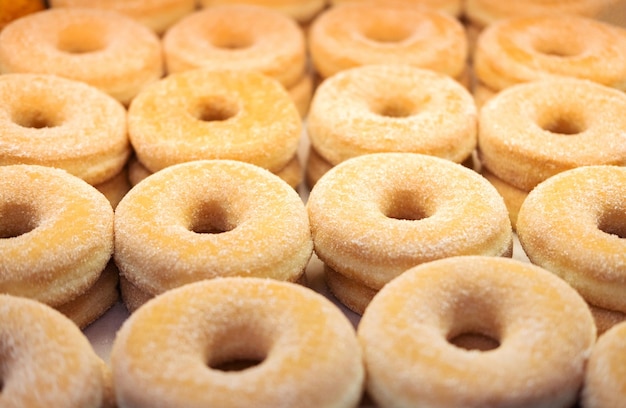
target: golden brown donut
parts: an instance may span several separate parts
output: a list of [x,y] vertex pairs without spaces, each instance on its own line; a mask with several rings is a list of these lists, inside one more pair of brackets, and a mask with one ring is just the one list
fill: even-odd
[[122,276],[143,291],[155,295],[193,281],[224,276],[255,276],[295,282],[302,275],[312,253],[312,243],[307,216],[303,202],[293,188],[276,176],[261,168],[247,163],[227,160],[209,160],[184,163],[169,167],[151,175],[133,188],[118,205],[115,214],[115,261]]
[[232,5],[238,4],[241,5],[248,5],[261,7],[284,14],[295,20],[302,25],[307,24],[314,19],[317,15],[326,5],[326,0],[199,0],[200,7],[213,8],[217,6]]
[[81,8],[93,8],[118,12],[126,15],[146,26],[158,34],[162,34],[170,27],[186,15],[194,11],[195,7],[195,0],[48,0],[51,7],[56,8],[60,7]]
[[602,308],[589,304],[590,310],[594,318],[598,334],[600,336],[614,326],[622,322],[626,321],[626,313],[606,309]]
[[473,59],[476,78],[490,89],[497,92],[519,83],[548,78],[556,75],[586,79],[622,90],[626,90],[626,30],[618,27],[591,19],[577,16],[558,15],[551,16],[518,17],[498,21],[487,28],[478,38]]
[[225,159],[238,160],[254,164],[274,172],[280,171],[294,158],[299,144],[302,128],[301,117],[285,89],[275,80],[260,73],[249,71],[212,71],[205,68],[172,74],[147,88],[133,100],[128,112],[129,137],[138,159],[145,167],[154,172],[174,164],[201,159]]
[[99,191],[106,196],[114,209],[115,209],[117,205],[132,186],[129,180],[128,168],[125,166],[119,173],[108,180],[93,186]]
[[[585,363],[597,337],[592,315],[585,302],[567,283],[539,267],[520,261],[496,257],[466,256],[443,259],[423,264],[409,270],[388,284],[375,296],[362,317],[357,331],[367,369],[367,391],[379,406],[482,407],[571,407],[575,401],[583,381]],[[454,339],[463,334],[480,334],[494,340],[495,348],[485,352],[465,349],[454,344]]]
[[621,323],[600,336],[591,353],[585,373],[585,379],[581,402],[582,408],[600,408],[621,406],[626,398],[626,323]]
[[528,192],[517,188],[502,180],[483,167],[480,172],[496,189],[503,198],[509,214],[509,216],[513,230],[516,230],[517,217],[519,212],[519,210],[525,199],[528,194]]
[[623,295],[626,285],[626,227],[624,220],[626,212],[626,167],[616,166],[584,166],[555,175],[540,184],[531,191],[520,209],[517,221],[517,231],[520,243],[531,262],[553,272],[568,282],[591,304],[606,309],[626,313],[626,299]]
[[460,0],[329,0],[330,6],[335,6],[347,3],[359,3],[368,2],[382,5],[391,3],[396,4],[413,7],[425,7],[430,8],[447,13],[455,17],[460,17],[462,14],[464,1]]
[[324,280],[332,295],[336,298],[349,309],[357,314],[362,315],[366,308],[378,291],[363,284],[356,280],[347,277],[335,271],[326,265],[324,265]]
[[349,159],[334,167],[317,182],[311,191],[307,203],[316,256],[333,270],[374,289],[378,289],[410,267],[440,258],[458,255],[475,254],[495,256],[512,256],[512,232],[505,204],[493,186],[476,172],[444,159],[415,153],[375,153]]
[[573,78],[554,78],[515,85],[501,92],[481,108],[479,115],[478,153],[481,163],[493,174],[507,183],[523,191],[529,191],[540,182],[564,170],[587,165],[626,165],[626,93],[589,81]]
[[477,111],[471,94],[457,82],[442,74],[408,65],[367,65],[345,70],[324,81],[316,90],[307,119],[307,131],[312,146],[325,160],[335,165],[349,158],[365,154],[384,152],[412,152],[436,156],[460,163],[467,159],[475,149],[477,141]]
[[167,71],[174,73],[200,68],[215,70],[254,70],[276,79],[287,88],[294,86],[301,78],[305,71],[306,57],[306,50],[303,32],[296,22],[280,13],[265,8],[246,5],[226,5],[212,7],[194,12],[173,26],[163,37],[163,49]]
[[[294,284],[270,279],[231,277],[196,282],[167,292],[146,303],[125,321],[114,342],[111,357],[118,402],[121,406],[154,407],[157,403],[173,406],[197,407],[216,406],[227,408],[241,406],[268,407],[356,407],[361,396],[364,374],[360,351],[352,325],[336,306],[313,290]],[[248,363],[244,368],[227,371],[227,366]]]
[[327,78],[343,70],[363,65],[378,64],[406,64],[436,71],[456,78],[462,76],[466,68],[467,50],[467,40],[463,26],[454,17],[439,11],[391,4],[348,3],[325,10],[312,24],[309,34],[309,46],[312,63],[315,69],[323,78]]
[[130,153],[130,146],[127,134],[126,112],[121,104],[95,88],[79,82],[51,75],[29,74],[0,74],[0,165],[23,164],[34,164],[61,168],[91,184],[97,184],[107,181],[121,171]]
[[19,18],[44,9],[45,5],[43,0],[0,0],[0,30],[13,21]]
[[63,304],[82,293],[96,281],[106,266],[113,252],[113,210],[108,200],[92,186],[63,170],[35,165],[0,166],[0,268],[0,292],[32,298],[52,306]]
[[0,73],[31,73],[52,74],[87,83],[96,87],[127,105],[139,91],[162,76],[163,66],[160,40],[153,32],[130,18],[115,12],[89,9],[57,8],[34,13],[15,21],[0,32]]
[[0,354],[2,362],[2,393],[0,393],[0,405],[5,408],[42,407],[65,407],[69,408],[104,407],[103,401],[106,393],[102,361],[95,353],[86,337],[73,322],[59,312],[39,302],[21,297],[0,294]]

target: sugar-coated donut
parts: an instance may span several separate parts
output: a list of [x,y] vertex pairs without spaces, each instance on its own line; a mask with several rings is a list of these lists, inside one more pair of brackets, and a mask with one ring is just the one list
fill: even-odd
[[582,408],[601,408],[621,406],[626,399],[626,323],[622,323],[613,327],[599,338],[592,350],[585,373],[585,379],[581,402]]
[[44,9],[45,5],[43,0],[0,0],[0,30],[2,30],[6,25],[19,18]]
[[126,111],[117,101],[95,88],[79,82],[51,75],[31,74],[4,74],[0,78],[0,165],[21,164],[34,164],[61,168],[91,184],[99,184],[110,179],[121,171],[130,153],[130,146],[127,134]]
[[32,298],[53,306],[63,304],[82,293],[96,281],[106,266],[113,252],[113,210],[108,200],[92,186],[62,170],[49,167],[30,165],[0,166],[0,292]]
[[302,275],[312,253],[312,242],[308,220],[304,205],[296,191],[278,177],[263,169],[247,163],[227,160],[206,160],[175,165],[153,174],[138,184],[122,199],[115,212],[115,260],[122,275],[141,290],[155,295],[183,284],[203,279],[224,276],[252,276],[273,278],[279,280],[296,281]]
[[408,65],[366,65],[345,70],[322,82],[316,90],[307,119],[308,133],[311,145],[327,162],[337,164],[349,158],[365,154],[384,152],[409,152],[433,155],[460,163],[469,157],[475,149],[477,141],[477,111],[471,94],[458,83],[446,75]]
[[242,4],[263,7],[273,11],[282,13],[302,24],[308,24],[326,5],[326,0],[199,0],[199,3],[202,7],[211,8],[222,5],[227,5]]
[[324,280],[331,294],[342,304],[355,313],[362,315],[366,308],[378,291],[363,284],[360,281],[352,279],[335,271],[326,265],[324,265]]
[[327,78],[345,69],[372,64],[407,64],[436,71],[457,78],[465,72],[467,61],[467,40],[464,29],[460,22],[448,14],[434,10],[404,6],[396,4],[375,4],[367,3],[348,3],[329,8],[317,17],[310,27],[309,38],[309,45],[311,60],[315,69],[323,78]]
[[118,13],[103,10],[64,8],[54,8],[31,14],[13,22],[0,32],[0,73],[33,73],[52,74],[88,83],[111,95],[126,106],[138,92],[149,83],[156,81],[164,73],[160,40],[153,32],[130,18]]
[[149,28],[158,34],[162,34],[170,27],[186,15],[194,11],[195,7],[195,0],[48,0],[51,7],[92,8],[114,11],[124,14],[130,17]]
[[[461,16],[463,9],[464,0],[367,0],[369,3],[387,4],[394,3],[414,7],[426,7],[445,12],[455,17]],[[350,2],[363,2],[363,0],[329,0],[331,7]]]
[[300,80],[305,70],[306,62],[306,50],[303,32],[296,22],[280,13],[265,8],[246,5],[226,5],[212,7],[198,11],[184,18],[170,29],[163,38],[163,47],[167,70],[170,74],[197,68],[206,68],[212,70],[255,70],[276,79],[288,89]]
[[93,186],[103,194],[104,194],[111,204],[111,206],[115,209],[117,205],[132,186],[130,183],[128,169],[126,165],[119,173],[108,180]]
[[375,153],[349,159],[334,167],[317,182],[310,193],[307,204],[315,252],[322,262],[337,272],[377,290],[410,267],[444,257],[473,254],[477,255],[512,256],[512,232],[505,204],[493,186],[476,172],[456,163],[436,157],[412,153]]
[[304,177],[306,185],[307,185],[310,191],[313,187],[321,177],[331,169],[332,169],[333,165],[324,158],[312,147],[309,148],[305,166],[305,173]]
[[473,67],[477,80],[492,90],[498,91],[519,83],[548,78],[557,75],[591,80],[604,85],[626,91],[626,31],[622,28],[588,18],[570,15],[553,15],[549,16],[519,17],[502,20],[491,25],[479,36],[473,58]]
[[[516,260],[493,257],[468,256],[447,258],[420,265],[407,271],[389,283],[375,296],[362,317],[357,332],[363,350],[367,374],[367,393],[381,406],[408,407],[572,407],[583,381],[585,363],[597,336],[592,316],[585,302],[567,283],[541,268]],[[484,336],[491,339],[495,347],[487,351],[469,350],[456,345],[456,339],[463,335]]]
[[502,180],[493,174],[487,169],[483,167],[480,172],[496,189],[503,198],[506,205],[513,230],[516,230],[517,217],[521,206],[528,194],[528,191],[521,190]]
[[95,353],[89,341],[73,322],[57,311],[39,302],[16,296],[0,294],[0,358],[2,362],[2,393],[0,393],[0,405],[5,408],[42,407],[93,408],[104,407],[105,391],[103,362]]
[[573,78],[554,78],[520,84],[509,88],[495,96],[481,108],[479,115],[478,152],[482,165],[500,179],[521,190],[529,191],[540,182],[564,170],[587,165],[626,165],[626,93],[590,81]]
[[626,167],[614,166],[586,166],[560,173],[541,183],[530,192],[520,209],[517,221],[517,231],[521,245],[531,262],[553,272],[568,282],[591,304],[603,308],[626,313],[626,297],[622,296],[626,288],[626,194]]
[[[231,277],[196,282],[167,292],[153,299],[137,310],[122,326],[113,345],[111,359],[118,403],[127,407],[184,406],[189,408],[210,406],[229,407],[253,406],[258,407],[356,407],[361,396],[364,374],[360,350],[352,325],[334,304],[310,289],[292,283],[256,278]],[[226,372],[227,366],[247,362],[247,367]]]
[[285,89],[275,80],[265,75],[251,71],[213,71],[205,69],[197,69],[173,74],[148,87],[135,98],[128,111],[129,137],[138,159],[145,167],[154,172],[174,164],[201,159],[227,159],[238,160],[254,164],[274,172],[281,170],[292,160],[297,151],[302,129],[301,117]]

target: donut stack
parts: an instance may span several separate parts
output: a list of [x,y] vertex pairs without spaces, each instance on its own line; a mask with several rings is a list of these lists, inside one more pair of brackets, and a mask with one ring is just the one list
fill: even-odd
[[312,78],[307,69],[307,59],[305,41],[303,31],[292,18],[271,9],[248,5],[225,5],[211,7],[194,13],[182,19],[167,31],[163,39],[163,47],[167,73],[170,74],[198,68],[205,68],[215,70],[255,70],[277,80],[288,91],[302,116],[306,115],[312,92]]
[[307,131],[311,144],[305,175],[307,184],[312,187],[322,175],[334,166],[350,158],[372,153],[391,152],[405,152],[427,154],[459,163],[470,161],[476,145],[477,114],[475,105],[471,95],[463,86],[446,75],[408,65],[366,65],[345,70],[324,81],[318,88],[313,99],[307,122]]

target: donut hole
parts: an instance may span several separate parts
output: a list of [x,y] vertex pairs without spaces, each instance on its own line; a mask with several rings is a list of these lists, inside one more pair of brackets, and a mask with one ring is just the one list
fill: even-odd
[[13,112],[12,119],[13,122],[18,125],[25,128],[39,129],[56,127],[61,125],[62,121],[58,112],[44,111],[35,109],[33,110],[25,110]]
[[208,201],[200,204],[192,213],[190,221],[189,230],[196,233],[203,234],[217,234],[227,232],[233,230],[236,226],[234,221],[229,217],[229,213],[225,207],[220,203],[216,201]]
[[253,325],[236,327],[238,326],[233,325],[220,333],[216,336],[212,345],[212,352],[207,362],[207,366],[212,369],[226,372],[247,370],[263,363],[269,354],[269,337]]
[[561,34],[550,35],[548,32],[548,35],[544,37],[538,38],[533,42],[533,47],[536,52],[549,56],[563,58],[574,57],[581,54],[584,49],[584,45],[579,41],[577,39],[570,36],[564,36]]
[[412,36],[413,29],[407,26],[398,25],[397,21],[387,21],[381,20],[376,23],[371,25],[363,30],[362,35],[369,40],[380,43],[392,43],[390,44],[401,42]]
[[229,98],[220,96],[215,96],[203,99],[196,104],[192,110],[192,116],[201,121],[207,122],[224,121],[229,119],[237,115],[239,111],[238,104]]
[[543,115],[540,116],[538,120],[538,124],[543,130],[560,135],[575,135],[584,132],[587,128],[587,124],[585,119],[585,115],[581,112],[573,111],[557,111],[546,109]]
[[106,37],[103,33],[104,29],[97,24],[91,22],[88,24],[76,24],[68,26],[59,32],[58,37],[57,48],[61,51],[71,54],[81,54],[90,53],[102,50],[106,48]]
[[214,47],[229,50],[237,50],[249,48],[253,45],[254,41],[252,36],[249,32],[234,30],[230,27],[223,26],[221,30],[213,30],[209,36],[209,41]]
[[623,211],[615,210],[605,212],[599,219],[598,226],[600,230],[608,234],[614,235],[622,239],[626,238],[626,213]]
[[451,325],[447,333],[446,338],[449,343],[457,347],[468,350],[487,351],[496,349],[500,346],[501,332],[501,325],[497,315],[498,311],[495,305],[491,304],[483,298],[469,296],[465,297],[461,296],[453,305],[451,309],[452,313],[450,317]]
[[410,99],[401,97],[386,99],[377,101],[370,106],[370,110],[374,113],[381,116],[391,118],[404,118],[412,116],[419,112],[419,105],[421,105]]
[[430,213],[422,199],[413,191],[395,191],[389,198],[386,205],[382,210],[383,214],[387,217],[399,220],[406,220],[415,221],[424,219],[429,217]]
[[500,346],[500,342],[496,339],[488,335],[479,333],[465,332],[448,339],[448,342],[460,348],[467,350],[489,351],[497,348]]
[[1,205],[0,206],[0,239],[5,238],[15,238],[34,230],[38,225],[39,221],[39,217],[37,212],[33,206],[27,204],[15,203],[6,203]]

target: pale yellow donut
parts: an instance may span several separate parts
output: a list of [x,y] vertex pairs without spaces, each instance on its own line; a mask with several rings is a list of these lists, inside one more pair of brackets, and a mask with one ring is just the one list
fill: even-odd
[[[118,402],[121,406],[152,407],[158,405],[194,407],[214,406],[223,408],[248,406],[273,408],[282,407],[356,407],[361,396],[364,374],[360,350],[352,325],[336,306],[319,294],[299,285],[267,279],[232,277],[196,282],[170,291],[151,300],[136,311],[123,325],[114,342],[111,358]],[[250,367],[227,372],[224,367],[245,361],[253,363]]]
[[73,322],[57,311],[41,303],[29,299],[0,294],[0,354],[2,362],[2,391],[0,395],[0,405],[4,408],[47,407],[64,407],[71,408],[102,407],[105,391],[102,365],[102,361],[95,353],[86,337]]
[[577,16],[558,15],[553,16],[518,17],[502,20],[493,24],[483,31],[478,38],[473,59],[473,65],[476,78],[492,90],[499,91],[518,83],[547,78],[557,75],[591,80],[595,82],[622,90],[626,90],[626,30],[618,27],[591,19]]
[[307,205],[316,255],[333,270],[374,289],[378,289],[407,269],[418,264],[449,256],[475,254],[495,256],[512,256],[512,232],[505,204],[493,186],[479,174],[460,165],[437,157],[411,153],[375,153],[350,159],[334,167],[317,182],[310,193]]
[[312,253],[312,242],[305,206],[295,190],[278,177],[259,167],[243,162],[224,160],[211,160],[185,163],[169,167],[150,176],[135,186],[118,205],[115,214],[115,261],[122,275],[141,290],[154,295],[196,280],[226,276],[253,276],[295,281],[302,275]]
[[113,210],[108,200],[92,186],[62,170],[49,167],[30,165],[0,166],[0,268],[0,292],[27,297],[55,306],[65,303],[82,293],[96,281],[106,266],[113,252]]
[[521,206],[528,194],[528,192],[517,188],[502,180],[493,174],[487,169],[483,167],[480,172],[496,189],[503,198],[509,214],[509,216],[513,230],[516,230],[517,217]]
[[274,11],[282,13],[297,21],[301,24],[307,24],[321,11],[326,7],[326,0],[199,0],[200,7],[214,7],[222,5],[226,5],[243,4],[263,7]]
[[168,73],[174,73],[199,68],[214,70],[254,70],[274,78],[287,88],[296,84],[301,78],[305,70],[306,62],[306,49],[303,32],[295,21],[277,12],[264,8],[246,5],[224,5],[200,10],[186,17],[168,30],[163,39],[163,49]]
[[309,45],[311,60],[315,69],[322,77],[327,78],[343,70],[363,65],[376,64],[406,64],[437,71],[455,78],[461,76],[466,67],[467,59],[467,40],[464,29],[460,22],[450,15],[438,11],[390,4],[347,3],[326,10],[312,23],[309,33]]
[[606,164],[626,165],[626,93],[589,81],[572,78],[555,78],[516,85],[498,93],[480,109],[479,120],[478,151],[481,164],[498,178],[523,191],[529,191],[540,182],[562,171],[581,166]]
[[[378,406],[411,407],[419,406],[440,407],[571,407],[575,401],[583,380],[585,364],[596,338],[596,332],[592,316],[584,300],[566,283],[549,272],[525,262],[504,258],[472,256],[441,259],[412,268],[385,286],[372,300],[360,321],[357,334],[364,351],[364,358],[367,369],[367,390]],[[464,334],[480,334],[494,340],[495,348],[485,352],[465,349],[454,344],[454,339]]]
[[92,8],[114,11],[124,14],[130,17],[149,28],[158,34],[162,34],[170,27],[185,16],[195,10],[195,0],[48,0],[51,7]]
[[129,137],[138,159],[145,167],[154,172],[174,164],[201,159],[224,159],[239,160],[257,165],[273,172],[281,170],[293,159],[299,145],[302,129],[301,117],[287,92],[277,81],[257,72],[247,71],[214,71],[203,69],[197,69],[170,75],[141,92],[134,100],[128,111]]
[[517,221],[517,231],[521,245],[531,262],[553,272],[568,282],[591,304],[607,309],[626,313],[626,299],[623,295],[626,285],[626,197],[626,168],[615,166],[586,166],[560,173],[541,183],[530,192],[520,209]]
[[460,163],[469,157],[475,149],[477,141],[477,111],[471,94],[457,82],[442,74],[408,65],[368,65],[345,70],[324,81],[316,90],[307,119],[307,131],[312,146],[324,159],[333,164],[337,164],[349,158],[365,154],[384,152],[407,152],[427,154],[444,158]]
[[591,353],[585,374],[585,379],[581,402],[582,408],[601,408],[621,406],[626,399],[626,323],[621,323],[600,336]]
[[119,173],[108,180],[93,186],[99,191],[106,196],[114,209],[115,209],[117,205],[129,190],[131,189],[132,185],[130,184],[128,170],[127,166],[125,166]]
[[97,184],[107,181],[121,171],[130,153],[130,146],[127,134],[126,111],[117,101],[93,87],[79,82],[51,75],[29,74],[0,74],[0,165],[23,164],[34,164],[61,168],[91,184]]
[[59,8],[46,10],[29,15],[15,21],[0,32],[0,73],[33,73],[52,74],[88,83],[102,90],[126,105],[145,86],[161,77],[163,73],[161,45],[157,36],[151,31],[130,18],[115,12],[87,9]]
[[425,7],[435,9],[439,11],[445,12],[455,17],[460,17],[462,14],[464,0],[329,0],[330,6],[335,6],[347,3],[372,3],[384,5],[387,4],[395,4],[413,7]]

